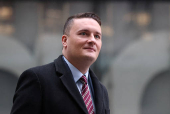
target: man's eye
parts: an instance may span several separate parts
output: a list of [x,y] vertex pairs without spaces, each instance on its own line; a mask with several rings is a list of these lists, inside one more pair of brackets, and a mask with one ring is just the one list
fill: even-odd
[[81,33],[79,34],[81,35],[88,35],[84,32],[83,32]]
[[98,35],[93,36],[96,38],[99,38],[100,40],[100,36]]

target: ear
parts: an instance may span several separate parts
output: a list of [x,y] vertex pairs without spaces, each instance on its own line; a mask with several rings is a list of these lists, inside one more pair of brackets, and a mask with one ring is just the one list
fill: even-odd
[[62,38],[63,49],[65,47],[66,49],[67,45],[67,40],[68,36],[67,35],[63,35]]

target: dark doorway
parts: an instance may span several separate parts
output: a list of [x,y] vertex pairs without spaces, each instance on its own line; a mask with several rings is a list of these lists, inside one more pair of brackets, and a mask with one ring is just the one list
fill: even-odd
[[12,101],[16,86],[18,78],[13,74],[3,70],[0,70],[0,114],[9,114],[12,107]]

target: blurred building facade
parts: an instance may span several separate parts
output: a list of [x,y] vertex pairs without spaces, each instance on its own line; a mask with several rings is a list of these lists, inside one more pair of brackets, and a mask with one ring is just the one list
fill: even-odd
[[68,16],[76,13],[85,12],[95,12],[101,17],[102,23],[103,39],[102,37],[103,45],[99,57],[92,67],[94,71],[103,84],[107,87],[109,93],[111,114],[170,114],[170,73],[169,69],[170,63],[170,3],[168,2],[143,2],[125,1],[121,2],[109,1],[97,1],[99,2],[93,1],[51,2],[33,2],[29,1],[19,2],[0,2],[0,86],[0,102],[0,114],[7,114],[10,112],[12,105],[12,97],[13,97],[17,81],[21,73],[28,68],[45,64],[51,62],[61,54],[62,48],[61,38],[63,26]]

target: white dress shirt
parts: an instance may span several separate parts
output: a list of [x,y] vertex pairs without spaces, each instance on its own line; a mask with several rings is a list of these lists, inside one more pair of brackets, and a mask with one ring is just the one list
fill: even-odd
[[[71,71],[75,82],[78,89],[81,95],[81,90],[83,85],[81,81],[79,79],[84,75],[86,76],[87,80],[88,80],[89,72],[89,68],[88,71],[84,74],[82,74],[79,70],[75,67],[63,56],[64,59],[68,65]],[[91,96],[94,109],[94,113],[95,111],[94,98],[93,99],[91,89],[89,89],[90,91]],[[89,81],[88,81],[87,82],[88,88],[90,84],[89,85]]]

